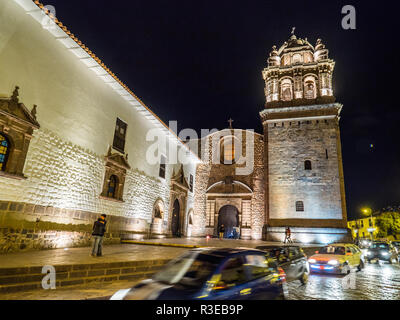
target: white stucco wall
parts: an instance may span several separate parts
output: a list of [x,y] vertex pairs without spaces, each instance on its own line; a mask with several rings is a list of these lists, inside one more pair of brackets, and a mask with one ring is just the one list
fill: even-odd
[[[37,119],[42,128],[35,131],[28,153],[24,171],[28,180],[17,180],[0,178],[0,200],[23,202],[69,209],[76,209],[144,219],[151,223],[153,204],[160,197],[165,203],[164,221],[168,221],[168,216],[170,189],[170,180],[173,170],[173,165],[167,165],[167,176],[165,180],[159,178],[159,165],[149,163],[145,157],[148,147],[155,142],[146,141],[146,136],[149,130],[161,125],[144,113],[138,111],[134,104],[141,106],[139,101],[128,101],[114,90],[89,68],[48,31],[13,0],[1,0],[0,5],[0,96],[10,96],[14,88],[18,85],[20,94],[19,98],[30,110],[35,103],[37,107]],[[125,151],[129,156],[128,161],[132,169],[128,171],[124,189],[124,204],[100,199],[104,176],[104,157],[112,144],[117,116],[128,124]],[[195,177],[195,162],[189,162],[184,168],[188,182],[190,173]],[[187,210],[193,209],[193,196],[189,192]],[[159,135],[165,135],[164,131],[159,130]],[[26,4],[30,1],[20,0]],[[163,148],[162,153],[167,154]]]

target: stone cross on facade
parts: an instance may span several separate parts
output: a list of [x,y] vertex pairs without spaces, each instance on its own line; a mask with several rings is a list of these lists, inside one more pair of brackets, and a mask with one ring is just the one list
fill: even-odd
[[233,129],[232,124],[234,121],[235,120],[230,119],[228,120],[229,124],[229,128],[232,129]]

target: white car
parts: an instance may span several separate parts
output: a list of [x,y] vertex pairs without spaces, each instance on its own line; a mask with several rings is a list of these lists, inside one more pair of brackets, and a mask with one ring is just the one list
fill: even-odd
[[360,272],[364,267],[364,257],[362,251],[356,246],[352,244],[333,244],[324,247],[314,255],[310,257],[308,261],[310,266],[310,273],[323,273],[346,274],[350,273],[352,268],[357,268]]

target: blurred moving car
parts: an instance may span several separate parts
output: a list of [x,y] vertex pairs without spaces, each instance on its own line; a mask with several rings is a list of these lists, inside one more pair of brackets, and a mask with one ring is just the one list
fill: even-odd
[[364,258],[361,250],[356,246],[352,244],[333,244],[323,247],[318,253],[318,250],[314,256],[313,254],[308,261],[310,265],[310,273],[324,273],[345,274],[349,274],[352,268],[357,268],[360,272],[364,267]]
[[302,248],[296,246],[287,246],[259,246],[255,248],[267,252],[270,258],[276,259],[278,266],[282,268],[286,274],[286,278],[287,282],[290,282],[298,280],[303,284],[306,284],[308,280],[309,272],[307,257]]
[[359,242],[358,246],[360,247],[358,248],[364,249],[369,248],[373,241],[369,239],[361,239]]
[[366,252],[366,257],[368,262],[371,263],[372,260],[382,261],[386,261],[390,263],[390,264],[399,262],[399,259],[397,250],[392,244],[385,242],[374,242]]
[[151,279],[143,281],[131,289],[121,290],[112,296],[110,300],[196,300],[200,299],[209,300],[263,300],[284,299],[287,294],[286,276],[282,268],[277,267],[274,261],[268,258],[263,251],[253,249],[211,248],[192,249],[170,262]]

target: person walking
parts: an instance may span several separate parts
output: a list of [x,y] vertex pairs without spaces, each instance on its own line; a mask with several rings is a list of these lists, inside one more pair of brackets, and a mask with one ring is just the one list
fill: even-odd
[[106,225],[107,223],[105,214],[102,214],[99,219],[95,222],[93,226],[92,235],[94,239],[92,251],[91,256],[94,257],[101,257],[102,255],[102,245],[104,234],[106,230]]
[[222,240],[224,237],[225,230],[225,226],[222,224],[219,229],[219,238]]
[[289,243],[291,243],[292,242],[291,237],[291,231],[289,227],[287,227],[285,233],[285,237],[284,244]]

